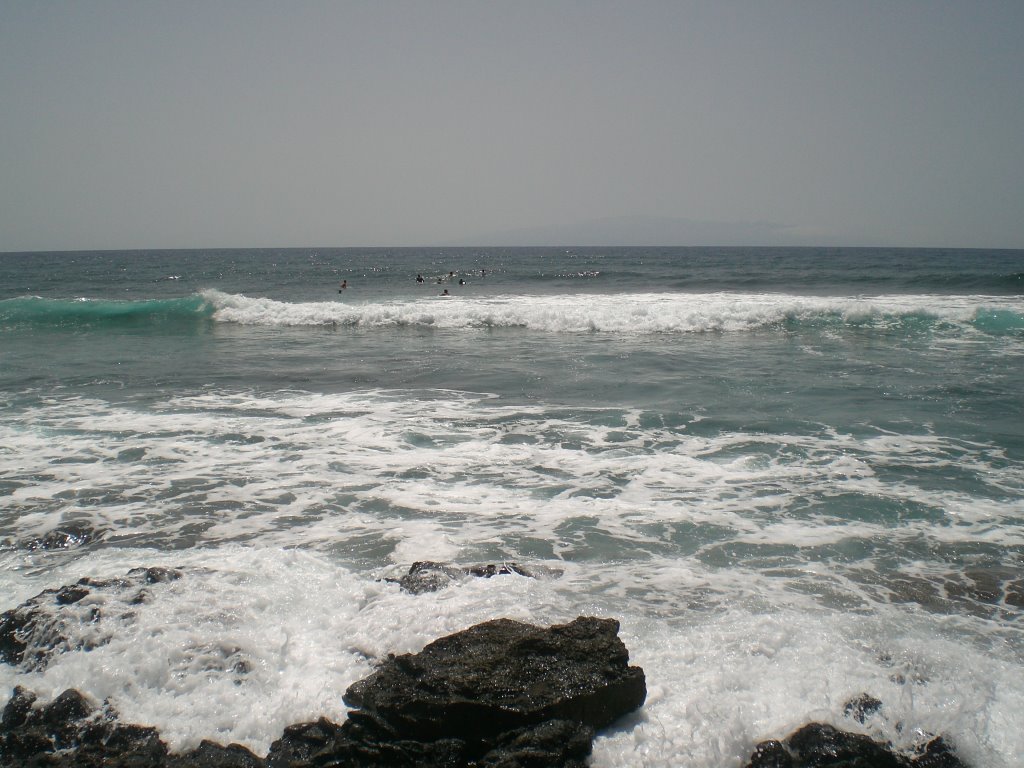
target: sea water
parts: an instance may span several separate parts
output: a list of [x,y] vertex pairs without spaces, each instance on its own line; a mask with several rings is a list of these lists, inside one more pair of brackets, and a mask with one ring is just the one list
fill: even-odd
[[[854,249],[329,249],[0,254],[0,611],[82,577],[118,578],[135,566],[179,567],[183,578],[151,586],[145,603],[128,606],[99,591],[62,618],[68,642],[41,669],[0,665],[0,704],[18,684],[49,698],[72,686],[98,702],[108,699],[127,721],[155,725],[175,751],[205,739],[242,743],[262,755],[287,724],[347,714],[340,694],[388,653],[414,652],[437,637],[498,616],[546,625],[585,615],[616,617],[632,661],[647,672],[647,704],[595,740],[593,766],[741,766],[761,739],[780,738],[812,719],[863,732],[908,751],[939,732],[974,766],[1019,766],[1024,747],[1024,252]],[[420,559],[466,565],[515,561],[534,574],[468,579],[435,593],[409,595],[391,581]],[[89,541],[57,550],[31,546],[49,531],[74,525],[92,533]],[[866,692],[884,703],[863,725],[843,714],[846,702]]]

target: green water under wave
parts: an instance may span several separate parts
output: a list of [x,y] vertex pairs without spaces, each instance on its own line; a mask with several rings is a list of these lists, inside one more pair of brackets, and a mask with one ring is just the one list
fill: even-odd
[[990,310],[979,311],[976,315],[974,322],[975,327],[979,330],[996,335],[1007,334],[1015,334],[1024,332],[1024,314],[1007,310],[994,309]]
[[36,297],[15,298],[0,301],[0,324],[7,328],[23,328],[122,327],[188,325],[208,320],[216,310],[203,296],[193,295],[174,299],[153,299],[137,301],[100,299],[51,299]]

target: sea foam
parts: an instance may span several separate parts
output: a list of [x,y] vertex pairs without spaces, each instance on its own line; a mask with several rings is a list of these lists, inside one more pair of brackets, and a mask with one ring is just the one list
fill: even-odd
[[667,293],[617,294],[458,296],[378,302],[327,302],[293,303],[206,291],[203,296],[215,309],[214,320],[250,325],[395,327],[402,326],[455,329],[464,328],[514,328],[561,333],[598,332],[643,334],[671,333],[736,332],[762,329],[845,325],[871,326],[909,332],[948,324],[962,330],[1002,332],[1019,328],[1024,308],[1020,299],[988,296],[910,295],[862,297],[806,297],[775,294],[712,293],[706,294]]
[[[61,654],[44,671],[27,673],[0,666],[0,686],[25,685],[48,699],[71,686],[97,701],[106,700],[135,721],[155,725],[175,751],[195,746],[202,738],[241,743],[263,754],[286,725],[323,716],[339,721],[347,714],[340,694],[387,653],[417,652],[429,641],[480,621],[503,616],[540,624],[560,622],[581,614],[619,617],[631,660],[645,669],[651,692],[643,711],[597,738],[594,765],[668,768],[684,761],[699,768],[742,764],[759,740],[782,736],[812,718],[867,733],[907,749],[943,732],[974,764],[1011,768],[1000,755],[1019,754],[1024,745],[1019,730],[1009,727],[1024,700],[1024,691],[1006,676],[1016,662],[1007,649],[964,646],[961,627],[944,626],[925,614],[890,622],[889,608],[862,614],[826,609],[807,597],[760,580],[737,592],[733,576],[654,560],[641,583],[667,600],[662,614],[636,609],[629,594],[599,589],[605,583],[628,588],[632,578],[608,580],[607,569],[567,563],[561,577],[536,580],[517,575],[468,580],[437,593],[409,595],[387,582],[351,572],[330,560],[297,550],[230,546],[170,553],[136,550],[92,554],[47,576],[67,583],[82,575],[117,576],[126,559],[182,569],[182,579],[153,587],[149,600],[126,611],[106,603],[98,625],[81,631],[110,631],[106,644]],[[882,713],[861,727],[843,716],[844,703],[863,692],[883,701]],[[731,594],[728,610],[709,610],[701,595],[718,590]],[[23,573],[21,579],[42,588],[39,578]]]

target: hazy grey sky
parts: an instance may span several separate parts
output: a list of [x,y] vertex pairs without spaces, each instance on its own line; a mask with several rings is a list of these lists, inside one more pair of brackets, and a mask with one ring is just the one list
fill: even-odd
[[648,1],[368,2],[0,0],[0,250],[552,243],[785,244],[1024,247],[1024,1]]

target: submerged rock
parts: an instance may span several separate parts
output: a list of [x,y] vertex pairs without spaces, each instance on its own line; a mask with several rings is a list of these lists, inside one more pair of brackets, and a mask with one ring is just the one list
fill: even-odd
[[533,578],[537,575],[534,571],[516,563],[487,564],[467,566],[460,566],[430,561],[418,561],[413,564],[407,573],[398,579],[387,579],[387,581],[398,583],[403,590],[411,594],[419,594],[441,590],[468,577],[489,578],[498,575],[509,575],[514,574]]
[[84,545],[101,538],[102,534],[88,523],[83,521],[71,521],[38,537],[25,543],[25,547],[30,551],[39,550],[52,550],[67,549]]
[[857,721],[864,724],[868,718],[880,711],[882,704],[880,700],[868,694],[862,694],[847,702],[844,707],[844,715]]

